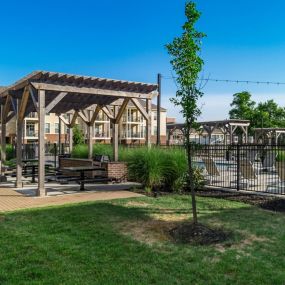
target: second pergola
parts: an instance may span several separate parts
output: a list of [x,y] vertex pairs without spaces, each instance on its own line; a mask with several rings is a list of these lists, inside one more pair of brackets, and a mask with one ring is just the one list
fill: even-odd
[[[7,88],[1,91],[0,95],[1,99],[1,160],[3,164],[6,159],[6,125],[12,118],[16,116],[17,125],[16,130],[17,138],[16,165],[16,187],[22,187],[22,145],[23,123],[24,118],[31,112],[37,112],[39,125],[38,136],[38,165],[38,184],[37,195],[42,196],[46,195],[45,184],[45,115],[49,113],[55,113],[59,115],[61,119],[70,129],[69,135],[72,136],[72,128],[76,121],[77,117],[81,117],[88,127],[88,141],[89,157],[92,157],[93,129],[94,123],[101,109],[106,114],[112,123],[113,154],[115,162],[118,158],[118,131],[120,121],[127,105],[131,102],[137,107],[146,121],[146,143],[149,147],[151,143],[151,101],[153,97],[157,95],[157,85],[143,83],[74,75],[41,71],[37,71],[23,78]],[[68,120],[62,115],[69,113]],[[146,108],[143,107],[142,100],[145,101]],[[71,137],[68,141],[72,142]]]

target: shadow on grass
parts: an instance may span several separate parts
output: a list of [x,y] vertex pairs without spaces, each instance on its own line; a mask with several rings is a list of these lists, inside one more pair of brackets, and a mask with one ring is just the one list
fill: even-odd
[[[175,245],[167,243],[165,247],[155,246],[149,247],[148,242],[138,242],[133,236],[133,230],[141,230],[136,234],[144,234],[148,237],[153,229],[179,223],[179,216],[188,214],[191,218],[191,208],[187,201],[181,206],[173,202],[173,208],[164,201],[148,199],[144,198],[135,202],[148,202],[148,205],[134,206],[127,206],[130,200],[87,203],[29,210],[5,214],[0,222],[0,278],[1,284],[22,284],[24,279],[28,284],[32,281],[36,284],[140,284],[188,284],[195,283],[206,284],[212,277],[222,281],[225,272],[239,272],[240,284],[258,284],[260,274],[254,274],[257,262],[263,274],[268,269],[264,264],[268,251],[260,251],[260,255],[252,259],[248,256],[237,261],[234,251],[225,252],[226,258],[221,260],[212,246],[196,247]],[[280,237],[284,220],[279,214],[274,216],[270,213],[250,206],[240,204],[231,209],[229,200],[224,206],[221,199],[218,203],[213,199],[214,207],[209,199],[201,199],[198,204],[198,209],[200,213],[200,222],[210,225],[218,224],[234,232],[243,231],[268,237],[280,238],[280,243],[276,242],[270,249],[274,253],[277,261],[275,266],[270,268],[268,278],[280,278],[283,254],[278,248],[285,246]],[[170,214],[177,215],[170,221],[159,219],[164,216]],[[229,275],[227,281],[232,281],[236,285],[237,276]],[[241,241],[244,237],[240,235],[233,242]],[[155,237],[160,239],[160,229]],[[274,279],[270,284],[277,284]],[[250,275],[244,274],[250,270]]]

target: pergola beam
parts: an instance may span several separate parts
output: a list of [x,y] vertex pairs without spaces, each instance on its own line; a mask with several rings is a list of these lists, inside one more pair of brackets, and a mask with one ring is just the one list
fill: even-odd
[[110,120],[114,120],[115,119],[115,115],[112,114],[109,109],[105,106],[101,108],[103,109],[102,110],[107,116]]
[[90,123],[91,123],[93,126],[99,113],[101,109],[101,106],[97,105],[91,119]]
[[89,94],[97,95],[101,95],[125,98],[123,97],[135,98],[148,99],[152,99],[152,98],[154,94],[153,93],[141,94],[136,92],[124,91],[120,91],[104,89],[90,87],[79,87],[75,86],[61,85],[46,83],[31,82],[32,86],[33,86],[37,89],[40,89],[50,91],[55,91],[72,93]]
[[148,118],[148,114],[145,109],[142,105],[138,99],[134,98],[131,99],[131,100],[135,106],[147,121]]
[[29,92],[28,88],[25,88],[23,93],[19,108],[18,113],[17,119],[21,121],[22,122],[24,118],[27,105],[29,96]]
[[50,113],[50,112],[65,96],[69,93],[65,92],[60,92],[50,103],[47,107],[46,105],[46,114]]
[[118,124],[121,118],[122,117],[127,106],[129,101],[129,98],[125,98],[122,105],[121,106],[115,119],[115,123]]

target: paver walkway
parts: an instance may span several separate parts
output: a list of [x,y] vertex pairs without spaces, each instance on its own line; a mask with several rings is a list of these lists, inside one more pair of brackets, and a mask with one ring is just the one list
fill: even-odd
[[0,188],[0,212],[11,211],[21,209],[42,207],[56,205],[61,205],[70,203],[74,203],[90,201],[105,200],[124,198],[140,197],[143,195],[127,191],[110,191],[90,192],[86,192],[64,195],[59,196],[39,197],[28,197],[12,189],[6,188]]

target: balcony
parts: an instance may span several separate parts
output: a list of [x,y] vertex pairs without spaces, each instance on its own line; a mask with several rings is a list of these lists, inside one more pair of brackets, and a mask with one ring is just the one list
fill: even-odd
[[121,139],[144,139],[144,133],[142,132],[129,131],[125,131],[121,136]]
[[97,132],[96,134],[95,132],[94,138],[99,139],[110,139],[110,136],[108,132]]
[[29,113],[26,117],[26,119],[36,119],[37,120],[38,119],[38,115],[37,112],[33,112]]
[[25,137],[33,138],[37,138],[38,137],[38,133],[34,131],[26,130]]
[[143,123],[143,118],[142,116],[136,117],[138,116],[123,116],[122,118],[122,122],[125,123]]

